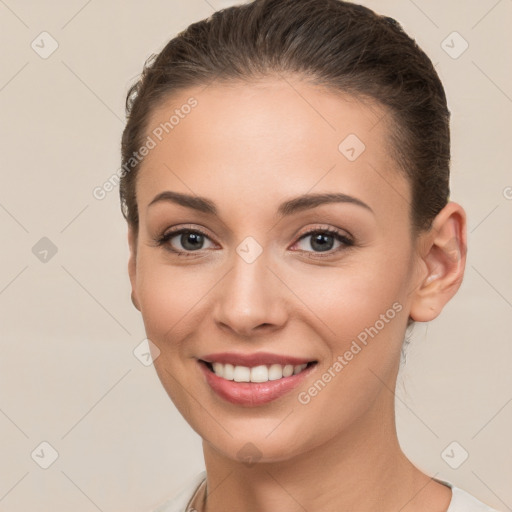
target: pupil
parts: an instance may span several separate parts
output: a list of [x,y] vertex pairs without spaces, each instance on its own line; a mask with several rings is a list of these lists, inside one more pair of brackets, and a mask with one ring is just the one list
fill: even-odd
[[[189,250],[193,250],[198,248],[198,245],[200,246],[202,241],[203,235],[194,233],[189,233],[187,234],[183,234],[181,238],[181,242],[184,248]],[[197,245],[194,245],[194,241]]]
[[[322,234],[318,234],[312,238],[312,240],[311,245],[313,249],[315,249],[315,244],[319,244],[316,248],[317,248],[321,251],[327,251],[331,249],[332,248],[333,236],[331,235]],[[326,239],[330,239],[330,243],[325,241]]]

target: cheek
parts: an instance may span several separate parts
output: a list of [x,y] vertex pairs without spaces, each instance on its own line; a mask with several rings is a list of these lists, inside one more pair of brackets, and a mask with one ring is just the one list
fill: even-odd
[[180,267],[164,264],[155,257],[142,255],[139,262],[137,281],[137,292],[141,307],[141,311],[149,339],[153,335],[158,342],[170,341],[174,339],[180,339],[189,320],[202,308],[202,302],[213,285],[214,281],[209,272],[198,272],[193,265]]
[[[318,369],[316,377],[297,393],[297,417],[302,419],[295,424],[298,432],[308,422],[319,438],[323,439],[333,436],[338,432],[349,428],[352,422],[364,416],[378,398],[385,400],[390,398],[400,358],[400,352],[407,319],[406,309],[397,284],[389,281],[386,287],[374,281],[367,282],[352,277],[348,279],[331,280],[331,291],[330,295],[312,294],[308,296],[316,301],[312,308],[318,307],[322,322],[316,321],[316,328],[324,323],[330,328],[325,330],[324,340],[329,349],[329,354]],[[314,418],[323,418],[320,423]]]
[[368,252],[360,258],[356,255],[338,268],[317,268],[288,274],[288,284],[293,291],[317,316],[316,324],[324,323],[327,337],[345,341],[355,338],[364,329],[374,325],[384,314],[386,325],[386,330],[391,331],[387,327],[395,317],[398,309],[406,309],[405,301],[407,297],[408,280],[407,267],[407,255],[386,256],[384,252],[376,249]]
[[301,295],[307,298],[307,304],[316,315],[310,315],[309,319],[314,329],[324,341],[328,353],[317,378],[321,380],[314,389],[305,389],[304,401],[311,400],[312,405],[318,412],[329,409],[329,403],[341,403],[344,411],[333,408],[330,413],[348,418],[358,416],[381,390],[384,382],[393,389],[394,374],[400,361],[400,354],[407,321],[408,254],[375,249],[367,253],[343,268],[332,269],[324,274],[318,273],[315,279],[309,274],[302,284],[296,283]]
[[[407,319],[406,309],[403,298],[396,283],[388,282],[387,286],[371,281],[372,285],[354,278],[346,279],[330,279],[330,293],[309,293],[310,305],[313,310],[319,312],[317,320],[311,317],[312,327],[324,340],[329,353],[325,359],[323,371],[327,371],[337,362],[336,367],[330,370],[337,375],[344,375],[335,380],[346,389],[369,392],[377,382],[369,369],[386,381],[390,377],[398,361]],[[329,374],[324,378],[329,380]]]

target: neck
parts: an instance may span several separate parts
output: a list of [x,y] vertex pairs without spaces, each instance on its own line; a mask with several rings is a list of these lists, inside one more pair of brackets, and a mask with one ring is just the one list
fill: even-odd
[[451,498],[450,489],[425,475],[408,460],[399,446],[394,416],[394,395],[384,385],[381,394],[364,416],[352,424],[349,430],[340,433],[328,442],[294,458],[278,462],[259,462],[250,466],[224,456],[204,441],[203,446],[207,475],[207,496],[205,512],[227,512],[243,510],[294,512],[298,510],[318,510],[327,511],[363,510],[367,512],[379,512],[446,511]]

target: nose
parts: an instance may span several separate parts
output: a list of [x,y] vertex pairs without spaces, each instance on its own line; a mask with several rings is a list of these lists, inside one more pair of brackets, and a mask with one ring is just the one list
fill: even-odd
[[286,286],[267,258],[265,250],[255,261],[250,263],[246,261],[236,253],[233,256],[232,267],[218,285],[215,299],[214,318],[216,323],[221,329],[228,330],[240,337],[249,337],[264,333],[270,333],[282,328],[285,324],[287,319],[287,305]]

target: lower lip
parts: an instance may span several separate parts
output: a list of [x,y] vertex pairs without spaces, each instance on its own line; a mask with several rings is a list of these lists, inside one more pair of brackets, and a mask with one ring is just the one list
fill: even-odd
[[207,367],[205,363],[198,361],[199,366],[206,378],[207,382],[214,392],[227,401],[234,404],[249,407],[257,406],[269,403],[285,395],[301,384],[304,380],[314,369],[316,364],[310,366],[298,374],[272,381],[268,381],[263,383],[238,382],[227,380],[218,376]]

